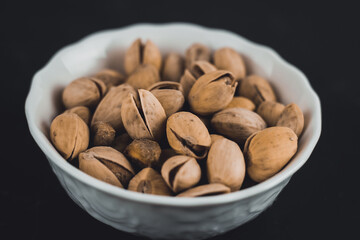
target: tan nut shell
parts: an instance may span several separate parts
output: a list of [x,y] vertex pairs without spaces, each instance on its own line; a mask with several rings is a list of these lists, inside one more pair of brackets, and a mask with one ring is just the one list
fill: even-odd
[[192,110],[196,113],[202,115],[209,115],[225,108],[231,101],[234,95],[237,83],[234,79],[234,77],[230,72],[222,70],[218,70],[203,75],[195,82],[190,91],[188,96],[188,100]]
[[94,177],[100,180],[119,187],[127,186],[129,181],[135,174],[135,173],[131,165],[128,161],[123,155],[123,154],[110,147],[100,146],[102,147],[95,147],[91,148],[84,152],[79,155],[79,169],[93,177]]
[[132,44],[127,50],[125,54],[124,64],[125,72],[129,75],[133,73],[137,67],[143,64],[150,64],[154,66],[157,70],[158,71],[160,71],[161,66],[162,62],[162,57],[160,51],[156,45],[150,40],[146,41],[145,45],[141,44],[141,39],[136,39]]
[[162,78],[164,81],[168,81],[179,82],[184,70],[184,60],[180,54],[172,52],[167,55],[164,61],[164,65],[162,71]]
[[206,46],[202,44],[198,43],[194,43],[186,50],[185,57],[186,68],[190,68],[193,62],[200,60],[208,61],[209,63],[211,55],[211,50]]
[[303,130],[304,126],[304,117],[302,112],[298,105],[294,104],[296,103],[292,103],[288,105],[287,105],[281,114],[277,122],[276,126],[282,126],[291,128],[296,134],[298,136],[300,136]]
[[244,97],[235,96],[232,100],[226,107],[226,109],[231,108],[238,107],[247,109],[251,111],[254,111],[256,107],[254,103],[249,99]]
[[206,155],[209,148],[211,144],[211,140],[210,135],[206,127],[202,121],[195,115],[189,112],[177,112],[169,117],[167,121],[166,127],[166,131],[167,137],[169,144],[177,153],[190,156],[199,159],[203,159]]
[[131,93],[136,96],[137,94],[133,87],[127,84],[121,84],[121,85],[111,88],[107,94],[102,100],[97,107],[95,111],[92,119],[91,124],[92,125],[96,122],[100,121],[105,122],[109,124],[117,131],[123,130],[123,124],[121,116],[121,109],[124,99]]
[[115,131],[110,124],[103,122],[96,122],[91,128],[93,143],[94,146],[109,146],[114,142],[115,136]]
[[192,188],[189,189],[177,195],[176,197],[201,197],[218,195],[223,194],[230,193],[230,188],[222,184],[218,183],[212,183],[210,184],[202,185]]
[[152,65],[148,64],[144,64],[135,69],[135,70],[129,77],[126,82],[128,84],[132,86],[136,89],[146,89],[152,85],[153,84],[160,81],[160,78],[158,70]]
[[217,68],[212,64],[206,61],[196,61],[191,65],[190,70],[192,74],[196,79],[207,73],[212,72],[217,70]]
[[161,154],[161,149],[158,143],[152,140],[146,139],[136,139],[128,145],[124,151],[124,154],[130,159],[133,164],[141,168],[150,167],[156,167],[160,165],[159,163],[159,159]]
[[74,107],[65,111],[65,113],[74,113],[78,115],[88,126],[90,122],[91,114],[89,108],[88,108],[84,106],[76,106],[78,107]]
[[255,133],[249,137],[244,146],[244,154],[247,161],[247,172],[251,179],[257,182],[261,182],[273,176],[285,166],[297,151],[298,138],[294,132],[290,128],[284,127],[271,127]]
[[138,92],[140,101],[134,98],[134,95],[130,93],[125,99],[122,106],[121,111],[122,120],[125,128],[131,138],[136,139],[146,138],[153,140],[160,140],[163,135],[165,127],[166,121],[166,115],[164,110],[161,104],[157,99],[152,93],[148,91],[143,89],[139,89]]
[[180,84],[181,84],[183,88],[184,94],[185,99],[187,99],[189,93],[192,87],[196,81],[196,79],[191,73],[188,69],[186,69],[183,75],[180,80]]
[[89,142],[89,129],[85,122],[75,113],[64,113],[57,116],[52,122],[50,128],[50,137],[51,141],[55,147],[66,160],[71,160],[77,157],[79,153],[87,149]]
[[214,115],[211,121],[212,127],[219,133],[239,143],[243,144],[250,135],[255,132],[264,129],[266,126],[266,124],[262,118],[256,113],[246,109],[242,108],[229,108],[231,109],[226,109],[219,112]]
[[213,144],[216,140],[226,138],[221,135],[215,134],[210,134],[211,140],[211,144]]
[[150,194],[167,196],[171,196],[172,192],[162,177],[158,172],[151,168],[143,168],[138,174],[133,177],[129,183],[128,190],[129,190],[142,193]]
[[121,84],[125,82],[125,76],[119,72],[109,69],[104,69],[94,75],[94,77],[103,81],[107,88],[107,91],[109,91],[111,87],[120,85]]
[[275,126],[279,118],[285,107],[283,104],[277,102],[269,101],[264,101],[259,105],[257,109],[257,113],[264,119],[268,126]]
[[233,73],[235,77],[236,81],[237,80],[243,79],[246,75],[246,69],[245,64],[240,54],[233,49],[228,47],[224,47],[219,49],[214,52],[213,58],[215,66],[219,69],[227,70]]
[[265,79],[259,76],[255,75],[251,75],[246,77],[242,80],[240,87],[239,85],[239,95],[242,96],[249,98],[251,100],[258,106],[264,101],[276,101],[276,96],[269,82]]
[[229,187],[233,191],[239,190],[244,180],[246,168],[243,154],[238,145],[234,142],[225,138],[217,140],[212,144],[208,154],[207,163],[207,174],[209,183],[221,183]]
[[168,186],[176,193],[183,191],[195,185],[200,181],[201,175],[201,171],[200,167],[195,158],[187,156],[182,155],[178,155],[170,158],[164,163],[161,170],[161,174]]

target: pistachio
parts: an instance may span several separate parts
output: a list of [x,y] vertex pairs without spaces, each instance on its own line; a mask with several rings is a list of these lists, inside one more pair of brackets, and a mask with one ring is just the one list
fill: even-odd
[[192,74],[196,79],[207,73],[212,72],[217,70],[217,68],[212,64],[206,61],[196,61],[191,65],[190,70]]
[[160,81],[160,78],[158,70],[152,65],[148,64],[144,64],[144,65],[139,66],[128,78],[126,83],[130,84],[132,86],[136,89],[146,89],[152,85],[153,84]]
[[184,93],[184,96],[187,100],[188,95],[190,91],[190,90],[196,81],[196,79],[189,70],[186,69],[183,75],[180,80],[180,84],[182,85]]
[[198,197],[213,196],[223,194],[230,193],[230,188],[222,184],[218,183],[212,183],[210,184],[202,185],[192,188],[189,189],[177,195],[176,197]]
[[172,192],[162,177],[158,172],[151,168],[143,168],[138,174],[133,177],[129,183],[128,190],[148,194],[160,195],[167,196],[171,196]]
[[166,115],[164,110],[161,104],[157,99],[152,93],[148,91],[143,89],[138,89],[139,97],[139,101],[131,92],[125,99],[122,106],[121,111],[122,120],[125,128],[131,138],[135,139],[139,139],[144,138],[155,140],[160,140],[164,132],[166,119]]
[[147,139],[136,139],[133,141],[125,148],[124,153],[131,161],[133,163],[140,168],[151,167],[155,167],[159,165],[159,160],[161,153],[161,149],[158,143],[154,141]]
[[209,183],[221,183],[229,187],[233,191],[239,190],[244,180],[246,168],[243,154],[238,145],[234,142],[225,138],[217,140],[212,144],[208,154],[207,163],[207,174]]
[[162,79],[166,81],[168,81],[179,82],[181,77],[184,70],[184,61],[180,54],[173,52],[172,52],[167,55],[165,59],[164,64],[162,71]]
[[64,112],[67,113],[74,113],[78,115],[88,126],[90,122],[91,114],[89,108],[88,108],[84,106],[78,106],[69,109]]
[[271,101],[264,101],[259,105],[257,109],[257,113],[264,119],[268,126],[275,126],[279,118],[285,107],[283,104],[277,102]]
[[156,97],[163,107],[165,111],[167,117],[181,109],[185,101],[181,84],[176,82],[165,81],[161,81],[161,82],[156,83],[149,87],[148,90]]
[[230,72],[222,70],[218,70],[203,75],[195,82],[191,89],[189,93],[188,100],[191,107],[194,112],[203,115],[209,115],[225,108],[231,101],[234,95],[237,83],[234,79],[234,77]]
[[123,154],[110,147],[103,146],[99,147],[94,147],[89,149],[84,152],[80,153],[79,158],[79,168],[84,172],[100,180],[119,187],[126,187],[131,179],[135,174],[135,173],[131,165],[128,161]]
[[167,121],[166,126],[166,131],[167,137],[169,144],[177,153],[187,155],[199,159],[205,158],[209,148],[211,144],[211,140],[210,135],[207,129],[201,120],[195,115],[189,112],[177,112],[170,116]]
[[229,47],[225,47],[219,49],[215,51],[213,58],[215,66],[219,69],[227,70],[233,73],[235,77],[236,81],[237,80],[243,79],[246,75],[246,69],[245,64],[240,54],[238,53],[233,49]]
[[289,161],[297,151],[298,137],[290,128],[284,127],[271,127],[255,133],[249,137],[244,146],[244,154],[247,161],[247,172],[251,179],[257,182],[261,182],[271,177],[281,170]]
[[123,124],[121,116],[121,107],[124,100],[130,92],[135,96],[137,93],[131,85],[127,84],[121,84],[121,85],[111,88],[107,95],[104,97],[97,107],[95,111],[92,119],[91,124],[92,125],[99,121],[105,122],[109,124],[117,131],[123,130]]
[[142,44],[141,39],[136,39],[132,44],[127,50],[125,54],[124,64],[125,72],[129,75],[133,73],[140,65],[147,64],[153,65],[157,70],[158,71],[160,71],[161,66],[162,62],[162,57],[160,51],[156,45],[151,41],[147,40],[145,44]]
[[109,91],[111,87],[117,86],[125,82],[125,76],[122,74],[114,70],[108,69],[103,69],[103,70],[95,74],[94,77],[102,81],[103,81],[107,88],[107,91]]
[[115,130],[108,123],[99,121],[92,125],[93,141],[93,145],[96,146],[109,146],[114,142],[115,136]]
[[238,107],[247,109],[251,111],[254,111],[256,107],[254,103],[249,99],[244,97],[238,96],[234,96],[232,100],[226,107],[227,108],[225,109],[230,108]]
[[251,75],[249,76],[248,76],[243,79],[239,88],[239,95],[245,97],[249,98],[251,100],[258,106],[264,101],[276,101],[276,97],[274,92],[269,82],[265,79],[259,76],[255,75]]
[[216,140],[226,138],[222,136],[217,134],[210,134],[211,140],[211,144],[213,144]]
[[256,113],[246,109],[242,108],[229,108],[231,109],[226,109],[219,112],[214,115],[211,121],[212,127],[219,133],[241,144],[243,144],[250,135],[255,132],[264,129],[266,126],[266,124],[262,118]]
[[129,133],[124,133],[116,137],[113,143],[112,147],[118,151],[121,152],[123,152],[128,145],[132,142],[132,138],[127,134]]
[[57,116],[52,122],[50,128],[50,137],[51,141],[55,147],[63,157],[67,160],[71,160],[77,157],[79,153],[87,149],[89,142],[89,130],[86,124],[77,114],[73,113],[64,113]]
[[90,78],[82,77],[84,78],[79,78],[73,81],[65,87],[64,92],[63,90],[62,98],[64,105],[67,109],[72,108],[78,106],[85,106],[91,108],[95,107],[99,102],[106,91],[106,87],[104,83],[100,80],[95,78]]
[[201,175],[201,171],[200,167],[195,158],[187,156],[182,155],[178,155],[170,158],[164,163],[161,170],[161,174],[168,186],[176,193],[183,191],[195,185],[200,181]]
[[296,103],[291,103],[285,107],[278,120],[276,124],[278,126],[282,126],[291,128],[296,134],[299,138],[303,130],[304,124],[304,117],[302,112],[298,105],[294,104]]
[[192,63],[199,60],[210,61],[211,53],[210,49],[206,46],[202,44],[198,43],[194,43],[186,50],[185,57],[186,68],[190,69],[189,68],[191,67]]

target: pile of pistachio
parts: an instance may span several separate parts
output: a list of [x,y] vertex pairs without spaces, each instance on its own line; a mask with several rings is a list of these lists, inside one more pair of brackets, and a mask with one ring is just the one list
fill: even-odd
[[53,144],[60,154],[68,161],[77,162],[80,170],[98,179],[113,185],[133,191],[151,194],[184,197],[195,197],[222,194],[240,190],[244,185],[244,178],[254,183],[263,181],[273,176],[285,166],[297,151],[299,137],[303,129],[304,123],[303,113],[294,102],[286,106],[278,102],[271,84],[262,77],[248,73],[242,56],[232,48],[225,47],[212,52],[208,47],[198,43],[189,46],[184,55],[172,52],[163,57],[156,45],[150,39],[143,44],[139,38],[127,49],[124,59],[124,68],[126,76],[114,70],[106,69],[91,76],[76,79],[66,86],[62,94],[62,101],[66,110],[52,121],[50,129],[50,137]]

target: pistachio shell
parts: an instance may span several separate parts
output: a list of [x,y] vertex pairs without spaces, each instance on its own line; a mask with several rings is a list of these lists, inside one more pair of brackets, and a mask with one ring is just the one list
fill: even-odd
[[190,69],[189,68],[191,67],[192,63],[199,60],[210,61],[211,53],[210,49],[206,46],[202,44],[199,43],[195,43],[192,45],[186,50],[185,57],[186,68]]
[[203,75],[195,82],[189,93],[188,100],[191,107],[194,112],[201,115],[209,115],[225,108],[231,101],[234,95],[237,84],[233,76],[230,72],[221,70],[217,70]]
[[246,142],[244,148],[244,152],[247,163],[247,172],[251,179],[257,182],[261,182],[271,177],[281,170],[290,160],[293,157],[297,150],[298,138],[294,132],[290,128],[284,127],[271,127],[253,134]]
[[132,138],[127,134],[129,133],[124,133],[116,137],[112,147],[118,151],[121,152],[123,152],[128,145],[132,142]]
[[259,76],[255,75],[252,75],[248,76],[243,79],[239,88],[239,95],[245,97],[249,98],[251,100],[258,106],[264,101],[276,101],[276,96],[269,82],[265,79]]
[[109,124],[117,131],[123,130],[123,124],[121,116],[121,107],[125,98],[131,93],[136,96],[137,94],[133,87],[128,84],[121,84],[121,85],[111,88],[107,95],[104,97],[97,107],[92,118],[91,125],[99,121],[105,122]]
[[169,196],[173,195],[172,194],[172,192],[162,177],[158,172],[151,168],[144,168],[136,175],[132,178],[129,184],[128,189],[129,190],[138,192],[142,193],[158,195]]
[[211,140],[210,135],[207,129],[201,120],[195,115],[189,112],[177,112],[170,116],[167,121],[166,127],[166,131],[167,137],[169,144],[177,153],[187,155],[199,159],[203,159],[206,155],[209,148],[211,144]]
[[226,109],[231,108],[233,108],[238,107],[247,109],[251,111],[254,111],[256,107],[254,103],[249,99],[244,97],[234,96],[232,100],[226,107]]
[[210,184],[202,185],[192,188],[189,189],[177,195],[176,197],[201,197],[218,195],[223,194],[230,193],[230,188],[222,184],[218,183],[212,183]]
[[195,158],[187,156],[182,155],[178,155],[170,158],[164,163],[161,170],[161,174],[169,187],[176,193],[183,191],[195,185],[200,181],[201,175],[201,171],[200,167]]
[[125,82],[125,76],[122,74],[114,70],[108,69],[103,69],[103,70],[95,74],[94,77],[102,81],[103,81],[107,88],[107,90],[110,90],[111,87],[120,85],[121,84]]
[[77,114],[73,113],[64,113],[57,116],[52,122],[50,128],[50,137],[51,141],[55,147],[64,158],[68,160],[71,160],[77,157],[79,153],[87,149],[89,142],[89,130],[86,124]]
[[141,65],[137,68],[135,70],[129,77],[126,82],[132,86],[136,89],[146,89],[152,85],[153,84],[160,81],[160,78],[158,70],[152,65],[148,64],[143,64],[145,65]]
[[264,101],[259,105],[257,109],[257,113],[265,120],[268,126],[275,126],[279,118],[285,107],[283,104],[277,102],[269,101]]
[[190,91],[190,90],[196,81],[196,78],[192,75],[190,71],[186,69],[183,75],[180,80],[180,84],[182,85],[184,93],[184,97],[187,98]]
[[231,109],[226,109],[219,112],[214,115],[211,121],[212,127],[219,133],[239,143],[243,144],[250,135],[255,132],[264,129],[266,126],[266,124],[262,118],[256,113],[246,109],[242,108],[229,108]]
[[243,79],[246,75],[246,69],[245,64],[240,54],[238,53],[233,49],[228,47],[224,47],[219,49],[215,51],[213,58],[215,66],[219,69],[227,70],[233,73],[235,77],[236,81],[237,80]]
[[157,70],[158,71],[160,71],[162,61],[162,57],[159,49],[158,48],[152,41],[148,40],[146,42],[144,46],[141,42],[141,39],[136,39],[132,44],[127,50],[125,54],[124,66],[125,70],[128,75],[132,74],[136,69],[139,66],[143,64],[150,64],[154,66]]
[[84,106],[78,106],[69,109],[64,112],[67,113],[74,113],[78,115],[88,126],[90,122],[91,114],[89,108],[88,108]]
[[159,166],[159,160],[161,153],[161,149],[158,143],[154,141],[147,139],[136,139],[128,145],[124,151],[124,153],[131,161],[135,165],[141,168],[150,167],[154,167]]
[[114,142],[115,136],[115,131],[108,123],[102,122],[96,122],[93,126],[92,124],[93,143],[94,146],[109,146]]
[[221,183],[229,187],[233,191],[239,190],[244,180],[245,174],[245,163],[243,154],[238,145],[234,142],[225,138],[217,140],[212,144],[208,154],[207,163],[207,174],[209,183]]
[[196,61],[191,65],[190,70],[193,76],[195,76],[195,78],[198,78],[207,73],[212,72],[217,70],[217,68],[212,64],[206,61]]
[[213,144],[216,140],[226,138],[222,136],[217,134],[210,134],[211,140],[211,144]]
[[303,130],[304,126],[304,117],[302,112],[298,105],[294,104],[296,103],[291,103],[285,107],[278,120],[276,125],[278,126],[282,126],[291,128],[299,138]]
[[168,81],[179,82],[184,70],[184,60],[180,54],[172,52],[167,55],[165,59],[163,68],[162,73],[162,79],[166,81]]

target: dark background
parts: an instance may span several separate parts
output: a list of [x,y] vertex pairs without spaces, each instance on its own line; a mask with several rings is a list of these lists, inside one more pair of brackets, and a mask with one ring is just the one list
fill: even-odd
[[24,104],[33,74],[44,65],[55,52],[63,46],[74,42],[89,34],[100,30],[122,27],[133,23],[146,22],[158,23],[183,21],[195,23],[210,27],[227,29],[256,42],[269,46],[274,49],[285,59],[296,66],[306,74],[322,102],[323,126],[321,138],[308,162],[297,172],[272,206],[256,219],[226,234],[213,239],[300,239],[357,238],[356,231],[360,222],[359,201],[355,194],[359,192],[359,121],[358,114],[360,105],[359,84],[359,14],[356,6],[352,6],[343,1],[332,4],[327,1],[322,4],[299,2],[242,1],[234,2],[218,1],[214,2],[154,1],[100,1],[96,3],[72,1],[68,2],[2,1],[0,9],[1,53],[1,122],[0,227],[0,239],[14,239],[21,235],[31,239],[142,239],[131,235],[118,231],[94,219],[76,205],[67,195],[52,172],[46,159],[29,134],[24,112]]

